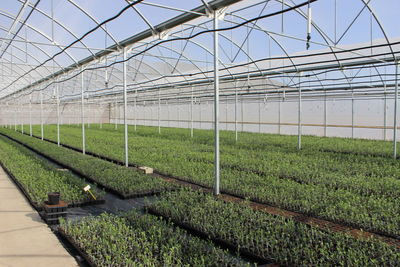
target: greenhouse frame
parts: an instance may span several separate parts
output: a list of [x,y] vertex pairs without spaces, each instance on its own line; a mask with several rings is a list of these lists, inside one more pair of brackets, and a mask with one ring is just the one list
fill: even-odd
[[[189,0],[164,1],[158,0],[93,1],[81,0],[6,0],[0,6],[0,161],[4,181],[10,180],[64,244],[73,248],[66,255],[78,255],[90,266],[243,266],[247,265],[296,266],[400,266],[400,164],[398,160],[398,89],[400,42],[396,11],[400,6],[396,0]],[[53,226],[51,214],[51,192],[60,193],[64,210]],[[99,236],[99,243],[116,242],[122,249],[89,246],[96,242],[83,228],[106,233]],[[170,235],[178,249],[161,239],[154,239],[153,230]],[[122,237],[154,254],[134,249],[128,252]],[[5,253],[5,260],[15,260],[15,266],[26,266],[21,262]],[[6,250],[0,244],[0,265]],[[220,226],[233,221],[233,226],[221,230]],[[249,238],[240,237],[240,227]],[[71,262],[60,262],[60,266],[70,266]],[[94,205],[92,209],[84,209],[85,205]],[[112,230],[107,224],[120,228]],[[161,246],[156,253],[153,246]]]

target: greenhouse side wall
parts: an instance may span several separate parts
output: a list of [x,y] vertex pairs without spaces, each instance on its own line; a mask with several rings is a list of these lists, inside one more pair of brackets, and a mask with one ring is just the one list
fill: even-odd
[[[5,106],[0,106],[0,125],[9,125],[13,126],[14,124],[21,125],[21,124],[28,125],[31,121],[32,125],[39,124],[43,121],[43,124],[57,124],[57,104],[43,104],[42,109],[40,104],[32,104],[31,108],[29,104],[19,105],[12,105],[10,104]],[[85,104],[85,121],[91,123],[109,123],[110,113],[109,105],[89,104]],[[78,124],[82,122],[81,113],[81,104],[72,103],[60,105],[60,124]]]
[[[319,136],[357,138],[385,140],[393,140],[393,113],[394,99],[386,99],[386,113],[384,99],[330,100],[319,100],[304,100],[302,104],[302,131],[304,135],[314,135]],[[267,101],[261,99],[249,101],[238,101],[236,111],[237,131],[293,135],[298,135],[298,102],[294,99],[286,101]],[[159,106],[157,101],[138,104],[135,108],[131,103],[128,107],[128,124],[132,124],[151,126],[158,126],[159,120],[158,115],[160,112],[160,123],[161,127],[191,128],[191,102],[173,104],[161,102]],[[193,129],[213,129],[213,101],[203,101],[193,104]],[[235,102],[221,100],[220,109],[220,129],[235,131]],[[123,105],[118,105],[116,109],[114,104],[110,111],[110,123],[123,123]],[[137,110],[137,118],[135,119],[135,110]],[[326,108],[326,122],[325,119],[325,106]],[[384,129],[386,120],[386,130]],[[354,115],[351,114],[354,109]]]

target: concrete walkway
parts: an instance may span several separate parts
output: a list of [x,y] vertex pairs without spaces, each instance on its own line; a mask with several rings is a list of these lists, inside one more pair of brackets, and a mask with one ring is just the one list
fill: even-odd
[[40,218],[37,212],[31,207],[22,194],[0,166],[0,266],[11,266],[15,267],[36,266],[61,266],[65,267],[74,266],[78,266],[75,260],[64,248],[57,238]]

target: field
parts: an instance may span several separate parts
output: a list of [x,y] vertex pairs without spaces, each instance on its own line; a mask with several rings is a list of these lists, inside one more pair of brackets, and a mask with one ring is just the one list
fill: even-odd
[[[98,217],[89,217],[79,222],[64,221],[61,228],[98,266],[106,266],[112,258],[122,262],[128,258],[138,257],[151,266],[176,263],[176,265],[195,264],[185,257],[185,253],[196,255],[192,260],[206,266],[217,259],[222,263],[218,266],[229,266],[253,264],[252,260],[243,260],[234,257],[246,255],[252,259],[275,263],[285,266],[396,266],[400,261],[400,207],[399,203],[400,187],[400,163],[391,157],[391,142],[304,136],[302,151],[296,149],[297,137],[262,134],[241,133],[236,143],[232,132],[221,132],[221,191],[227,195],[244,199],[242,203],[234,203],[211,196],[206,189],[213,186],[213,147],[211,131],[196,130],[193,139],[189,134],[189,130],[169,128],[158,134],[156,127],[129,128],[129,161],[132,166],[152,166],[161,176],[150,177],[140,173],[133,168],[126,168],[110,161],[121,162],[124,158],[123,127],[106,124],[100,129],[99,125],[93,124],[86,128],[86,151],[109,160],[91,156],[4,128],[0,129],[1,133],[68,167],[78,171],[104,188],[122,197],[162,194],[148,203],[147,214],[143,217],[135,213],[115,215],[108,214]],[[282,216],[273,215],[252,208],[248,201],[267,205],[360,230],[370,232],[364,237],[325,229]],[[63,125],[61,129],[61,143],[77,150],[81,149],[81,126]],[[204,190],[187,189],[161,177],[169,177],[201,186]],[[79,238],[86,229],[109,232],[110,236]],[[56,141],[56,125],[45,125],[44,138]],[[165,241],[156,236],[165,231],[169,232],[176,247],[169,243],[160,247]],[[231,253],[220,251],[213,245],[221,243],[231,249]],[[176,253],[172,260],[160,261],[162,253],[172,253]],[[195,234],[213,242],[208,245],[192,237]],[[40,137],[40,126],[35,125],[33,134]],[[130,248],[126,242],[132,238],[138,241]],[[149,254],[136,250],[134,246],[143,246]],[[206,247],[213,247],[213,252],[204,257]],[[1,142],[10,146],[10,140],[2,136]],[[119,248],[113,244],[126,235]],[[385,241],[389,236],[396,246]],[[138,232],[151,238],[137,237]],[[145,229],[142,225],[152,225],[151,229]],[[102,251],[107,251],[105,258],[101,258]],[[135,252],[125,254],[126,249]],[[375,238],[371,233],[383,238]]]

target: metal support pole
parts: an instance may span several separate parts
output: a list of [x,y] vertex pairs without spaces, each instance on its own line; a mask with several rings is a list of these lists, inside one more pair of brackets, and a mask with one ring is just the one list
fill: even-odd
[[258,132],[261,133],[261,108],[262,110],[261,103],[261,99],[258,99]]
[[219,61],[218,63],[219,57],[219,47],[218,32],[216,31],[218,28],[218,11],[214,11],[214,40],[214,151],[215,177],[214,194],[219,196],[220,192],[220,161],[219,140]]
[[237,143],[238,139],[238,133],[237,112],[238,97],[237,90],[237,84],[236,79],[234,83],[235,89],[235,140]]
[[85,128],[84,111],[84,76],[83,69],[82,67],[81,80],[81,118],[82,136],[82,153],[85,154],[86,154],[86,150],[85,135]]
[[161,114],[161,110],[160,95],[160,89],[158,89],[158,133],[161,134],[161,122],[160,118]]
[[228,95],[225,99],[226,103],[225,104],[225,129],[227,132],[228,128],[228,112],[229,108],[228,103],[229,105],[228,101],[229,103],[229,99]]
[[352,114],[351,118],[352,122],[352,138],[354,138],[354,95],[352,91]]
[[137,119],[138,115],[137,104],[137,99],[138,93],[137,95],[137,90],[136,88],[135,93],[134,105],[135,113],[135,118],[134,123],[135,123],[134,128],[135,132],[137,129]]
[[394,118],[393,137],[393,156],[395,160],[397,157],[397,119],[398,99],[398,63],[396,60],[395,65],[395,91],[394,114]]
[[118,126],[117,121],[117,117],[119,120],[118,116],[119,118],[119,109],[117,114],[117,93],[115,96],[114,114],[114,118],[115,116],[114,120],[115,126],[115,130],[117,130]]
[[[279,97],[278,102],[278,133],[280,136],[281,132],[281,103],[283,100],[283,98],[281,97]],[[280,94],[281,96],[281,93]]]
[[7,116],[7,120],[6,125],[8,129],[12,128],[10,126],[10,114],[8,104],[8,102],[6,102],[6,108]]
[[24,113],[23,110],[23,106],[21,102],[20,103],[19,110],[20,116],[21,132],[23,135],[24,133],[24,128],[23,113]]
[[301,150],[301,146],[302,128],[302,99],[301,82],[301,73],[299,73],[299,82],[298,91],[299,95],[298,100],[298,150]]
[[124,48],[123,53],[123,87],[124,107],[124,133],[125,153],[125,166],[128,167],[128,134],[127,115],[127,62],[126,64],[127,56],[127,50],[128,49]]
[[90,128],[91,112],[91,107],[89,101],[89,93],[86,94],[87,99],[86,104],[87,102],[87,127]]
[[31,138],[32,136],[32,93],[30,94],[30,98],[29,111],[30,109],[29,116],[29,128]]
[[387,128],[387,103],[386,86],[386,82],[384,85],[384,127],[383,131],[384,141],[386,141],[387,137],[387,132],[386,134]]
[[191,84],[191,104],[190,109],[191,125],[191,138],[193,138],[193,87]]
[[325,89],[324,102],[324,136],[327,137],[327,98],[326,91]]
[[41,128],[41,140],[44,140],[44,135],[43,118],[43,90],[40,90],[40,112]]
[[245,131],[244,130],[244,98],[242,94],[241,97],[241,101],[240,99],[241,103],[241,132]]
[[14,113],[13,111],[14,115],[14,130],[17,131],[17,125],[16,121],[17,107],[16,101],[16,97],[14,94]]
[[59,147],[60,145],[60,111],[59,104],[60,106],[59,91],[59,84],[57,84],[56,87],[56,94],[57,110],[57,143]]

